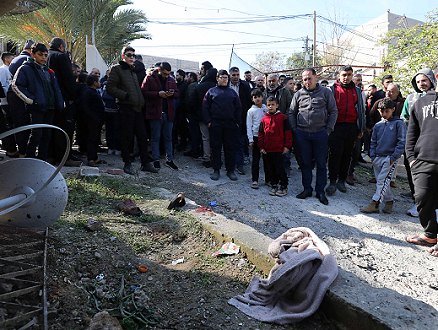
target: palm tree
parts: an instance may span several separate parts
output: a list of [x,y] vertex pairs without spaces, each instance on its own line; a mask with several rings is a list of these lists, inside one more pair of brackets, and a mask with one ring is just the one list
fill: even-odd
[[27,39],[48,44],[53,37],[59,37],[65,40],[73,62],[85,64],[86,43],[87,35],[91,41],[93,18],[95,23],[95,45],[109,66],[118,56],[123,46],[138,38],[149,39],[149,35],[145,33],[147,20],[145,14],[139,10],[120,7],[132,4],[131,0],[45,0],[46,7],[30,13],[11,16],[0,17],[0,37],[13,42],[18,45],[23,45]]

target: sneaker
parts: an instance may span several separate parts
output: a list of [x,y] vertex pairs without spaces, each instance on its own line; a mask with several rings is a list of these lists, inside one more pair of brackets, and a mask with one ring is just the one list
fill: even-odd
[[107,152],[108,155],[115,155],[116,150],[112,149],[108,149]]
[[278,189],[277,185],[272,185],[272,187],[270,191],[269,190],[269,195],[274,196],[275,196],[278,190]]
[[158,173],[158,169],[154,167],[148,162],[143,164],[142,163],[141,170],[142,171],[154,173]]
[[417,206],[415,203],[414,206],[406,212],[407,214],[413,217],[418,217],[419,215],[417,210]]
[[251,186],[252,189],[259,189],[258,182],[256,181],[254,181]]
[[217,181],[219,179],[220,175],[220,171],[218,170],[214,170],[213,174],[209,177],[213,180]]
[[167,166],[172,169],[174,170],[178,170],[178,168],[173,161],[166,161],[165,165],[166,163],[166,167]]
[[336,191],[337,190],[337,186],[336,182],[331,182],[329,186],[326,189],[326,193],[328,196],[332,196]]
[[347,189],[345,185],[345,180],[338,180],[337,184],[337,188],[340,192],[345,193],[347,192]]
[[154,166],[156,169],[160,169],[161,167],[160,162],[158,161],[154,161]]
[[236,167],[236,172],[241,175],[245,175],[245,173],[243,167],[244,166],[238,166],[240,167]]
[[250,162],[250,160],[248,156],[244,156],[244,160],[243,164],[246,165],[248,165]]
[[132,175],[136,174],[135,173],[134,169],[132,167],[131,163],[125,163],[125,165],[123,169],[125,173]]
[[98,160],[89,160],[88,162],[88,166],[97,167],[101,164],[107,164],[107,162],[106,161],[101,159],[96,159]]
[[237,176],[235,174],[233,170],[229,170],[226,175],[228,176],[230,180],[235,181],[237,180]]
[[276,192],[276,196],[283,197],[287,195],[287,187],[282,187]]

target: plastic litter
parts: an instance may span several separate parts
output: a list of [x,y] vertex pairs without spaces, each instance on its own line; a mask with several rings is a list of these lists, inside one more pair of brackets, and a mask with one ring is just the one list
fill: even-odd
[[208,203],[210,204],[208,205],[213,206],[217,206],[217,201],[216,200]]
[[180,263],[183,263],[184,261],[184,257],[179,259],[178,259],[174,261],[172,261],[171,265],[172,263],[172,265],[176,265]]
[[99,281],[103,280],[104,278],[104,274],[100,274],[96,276],[96,280]]
[[225,255],[229,255],[238,254],[240,249],[240,246],[230,242],[227,242],[217,251],[212,254],[212,256]]

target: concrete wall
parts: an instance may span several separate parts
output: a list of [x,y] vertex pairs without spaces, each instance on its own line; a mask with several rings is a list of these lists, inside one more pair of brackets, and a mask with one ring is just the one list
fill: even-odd
[[146,68],[146,69],[152,67],[155,63],[160,62],[169,62],[174,72],[179,69],[181,69],[187,72],[199,72],[200,68],[199,62],[184,60],[174,58],[170,58],[157,56],[145,55],[141,55],[143,58],[143,62]]

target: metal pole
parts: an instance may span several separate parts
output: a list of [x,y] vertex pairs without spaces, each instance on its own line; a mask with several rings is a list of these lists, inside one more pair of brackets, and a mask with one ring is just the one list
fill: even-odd
[[314,25],[313,34],[313,67],[317,66],[316,65],[316,11],[314,11],[313,16]]

